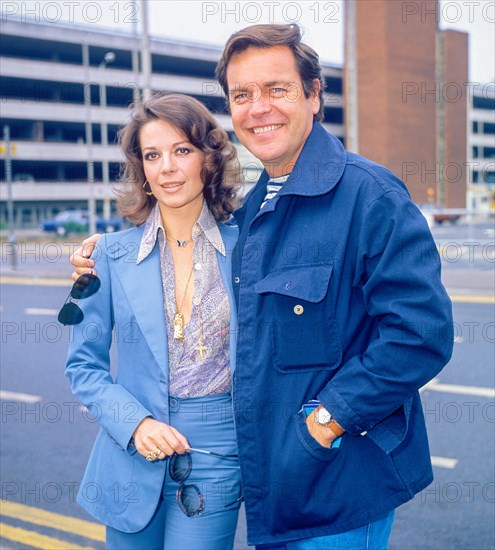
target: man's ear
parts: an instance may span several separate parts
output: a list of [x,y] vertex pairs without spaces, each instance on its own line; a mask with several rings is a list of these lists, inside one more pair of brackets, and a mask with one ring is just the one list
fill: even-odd
[[321,83],[319,79],[314,79],[313,82],[313,89],[311,97],[312,106],[313,114],[315,115],[319,112],[320,108],[320,100],[319,96],[321,88]]

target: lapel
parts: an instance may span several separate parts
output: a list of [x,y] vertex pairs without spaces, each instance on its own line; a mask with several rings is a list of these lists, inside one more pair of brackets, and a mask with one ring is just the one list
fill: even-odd
[[[239,209],[235,211],[233,215],[238,227],[238,238],[232,256],[232,270],[234,274],[240,276],[242,259],[244,248],[247,238],[250,225],[255,216],[258,214],[262,202],[266,194],[266,183],[269,177],[265,169],[261,175],[255,187],[249,191],[244,199],[243,204]],[[238,303],[239,295],[239,285],[234,285],[234,295],[236,304]]]
[[230,305],[230,368],[232,375],[235,369],[237,332],[237,315],[236,306],[232,284],[232,256],[238,235],[238,230],[237,226],[217,223],[225,246],[226,256],[222,256],[217,250],[216,252],[220,273],[229,299]]
[[159,251],[158,242],[151,252],[140,264],[135,264],[140,244],[144,226],[142,226],[126,233],[119,235],[120,239],[107,248],[110,263],[114,263],[114,271],[120,281],[125,294],[141,331],[159,367],[168,373],[168,345],[164,311],[163,292],[161,280]]

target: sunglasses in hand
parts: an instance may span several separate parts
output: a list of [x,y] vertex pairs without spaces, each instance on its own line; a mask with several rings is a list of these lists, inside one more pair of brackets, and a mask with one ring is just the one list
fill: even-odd
[[73,285],[69,294],[65,302],[58,315],[58,321],[64,325],[75,325],[81,323],[84,318],[84,314],[78,305],[71,300],[75,299],[80,300],[94,295],[99,289],[101,284],[99,278],[91,273],[85,273],[78,278]]
[[[185,483],[192,470],[192,458],[190,453],[174,454],[170,457],[169,464],[169,474],[171,479],[175,482],[179,484],[176,494],[176,500],[182,512],[188,517],[209,515],[209,513],[204,511],[206,503],[205,499],[197,485]],[[237,458],[238,454],[224,454],[193,448],[186,449],[191,452],[195,452],[223,458]],[[224,505],[225,509],[244,500],[242,496],[231,502]]]

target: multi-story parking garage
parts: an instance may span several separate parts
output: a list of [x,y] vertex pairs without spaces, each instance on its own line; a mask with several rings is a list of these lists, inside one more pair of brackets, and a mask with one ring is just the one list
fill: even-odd
[[[9,20],[2,24],[1,59],[1,97],[2,125],[8,125],[13,146],[12,164],[14,213],[16,227],[36,226],[39,221],[67,208],[86,208],[90,190],[96,201],[97,212],[106,217],[112,213],[112,190],[118,176],[120,158],[116,138],[119,126],[125,122],[135,93],[144,86],[137,68],[139,42],[130,35],[78,27]],[[221,48],[155,38],[151,38],[149,45],[152,69],[150,84],[152,91],[172,91],[185,93],[205,102],[235,142],[235,137],[220,89],[214,78],[214,70],[221,52]],[[327,84],[325,126],[343,140],[342,71],[339,67],[324,65],[324,73]],[[237,143],[247,185],[255,182],[259,173],[259,164],[241,145]],[[6,185],[2,182],[2,201],[0,209],[0,221],[6,223]],[[88,162],[93,164],[94,186],[88,187]],[[1,180],[5,183],[5,161],[2,155]],[[107,167],[109,184],[104,184]],[[85,125],[89,117],[91,133]]]

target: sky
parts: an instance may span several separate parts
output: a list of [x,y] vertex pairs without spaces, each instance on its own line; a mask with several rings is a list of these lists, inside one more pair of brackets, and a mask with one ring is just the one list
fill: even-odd
[[[148,4],[151,35],[173,38],[222,46],[233,32],[251,24],[260,23],[285,23],[296,22],[304,29],[304,40],[319,53],[321,60],[341,65],[343,61],[343,0],[298,0],[216,1],[194,0],[147,0]],[[15,1],[3,0],[2,5],[2,20],[15,16],[47,22],[68,22],[117,29],[123,32],[132,32],[133,20],[137,20],[140,27],[142,18],[140,3],[136,0],[57,0]],[[495,0],[441,0],[439,15],[439,27],[469,32],[470,54],[470,82],[488,83],[495,81]],[[425,2],[416,0],[403,3],[403,17],[433,17],[423,11]]]

